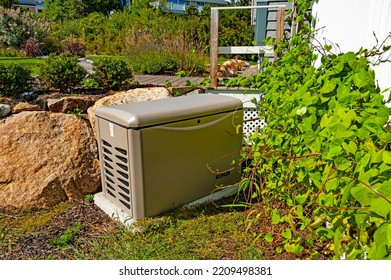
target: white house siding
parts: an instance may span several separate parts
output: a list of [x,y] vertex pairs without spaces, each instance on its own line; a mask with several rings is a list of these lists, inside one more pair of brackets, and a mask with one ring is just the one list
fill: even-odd
[[[316,18],[316,27],[319,28],[324,26],[325,28],[321,30],[317,36],[320,41],[324,44],[326,38],[328,44],[338,44],[341,52],[353,51],[357,51],[362,47],[369,49],[376,45],[376,40],[373,34],[374,32],[381,43],[388,35],[391,31],[391,0],[320,0],[313,6],[313,14]],[[388,62],[374,68],[377,81],[382,90],[391,87],[391,62]],[[385,98],[388,98],[390,91],[385,92]],[[391,40],[388,40],[388,44],[391,44]],[[390,53],[383,57],[388,57]]]

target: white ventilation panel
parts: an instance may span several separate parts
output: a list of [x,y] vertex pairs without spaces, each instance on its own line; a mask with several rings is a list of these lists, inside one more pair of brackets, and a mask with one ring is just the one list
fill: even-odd
[[252,134],[256,131],[258,131],[263,127],[267,125],[264,119],[260,119],[259,115],[259,111],[255,104],[251,101],[254,99],[260,102],[261,94],[256,94],[228,93],[218,93],[218,95],[230,96],[241,100],[243,104],[243,134],[246,139]]

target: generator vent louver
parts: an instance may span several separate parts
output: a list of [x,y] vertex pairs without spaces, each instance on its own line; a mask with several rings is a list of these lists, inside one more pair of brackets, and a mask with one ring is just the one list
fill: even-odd
[[102,148],[104,180],[107,194],[111,196],[114,200],[120,203],[126,209],[131,210],[130,182],[129,179],[130,177],[128,165],[128,160],[127,156],[128,154],[126,150],[118,147],[113,147],[111,144],[104,140],[102,140]]

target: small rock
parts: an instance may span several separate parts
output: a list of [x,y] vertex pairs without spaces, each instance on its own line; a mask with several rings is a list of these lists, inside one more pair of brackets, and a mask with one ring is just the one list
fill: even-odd
[[40,106],[38,105],[28,104],[30,103],[25,102],[21,102],[17,104],[16,104],[13,110],[14,113],[18,113],[26,111],[40,111],[42,110]]
[[48,99],[47,104],[50,112],[66,113],[74,110],[77,109],[81,110],[81,111],[86,113],[88,108],[94,105],[95,101],[95,100],[89,97],[79,96],[76,96],[72,97],[66,97],[59,99]]
[[6,117],[10,115],[12,111],[10,106],[6,104],[0,104],[0,118],[2,118]]
[[231,59],[223,63],[221,67],[218,70],[217,76],[220,77],[236,77],[238,73],[238,71],[242,71],[249,67],[251,65],[247,62],[242,60],[235,59]]
[[32,92],[25,92],[20,95],[20,98],[26,101],[30,101],[35,100],[38,96],[38,94],[34,91],[30,91]]
[[186,93],[185,95],[187,96],[192,95],[202,94],[205,93],[205,90],[201,89],[195,89],[191,91]]
[[40,106],[41,110],[43,111],[47,111],[47,101],[43,98],[39,98],[35,100],[34,103],[35,104],[39,106]]
[[190,86],[179,86],[177,87],[171,87],[167,88],[169,91],[173,96],[177,96],[186,94],[191,91],[194,90],[194,87]]

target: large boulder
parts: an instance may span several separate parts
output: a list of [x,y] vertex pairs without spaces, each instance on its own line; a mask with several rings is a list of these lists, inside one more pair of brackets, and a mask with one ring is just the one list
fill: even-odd
[[0,122],[0,207],[5,208],[13,207],[26,209],[51,207],[65,200],[77,201],[82,200],[85,194],[98,191],[100,184],[100,173],[96,142],[93,137],[91,129],[88,123],[70,114],[42,112],[24,112],[14,115]]
[[121,104],[126,104],[134,102],[138,102],[171,97],[171,93],[164,87],[152,87],[150,88],[139,88],[133,89],[123,92],[119,92],[115,94],[102,98],[96,101],[94,105],[87,110],[88,114],[88,118],[90,122],[95,134],[96,134],[95,121],[95,109],[99,107],[106,106],[116,105]]

